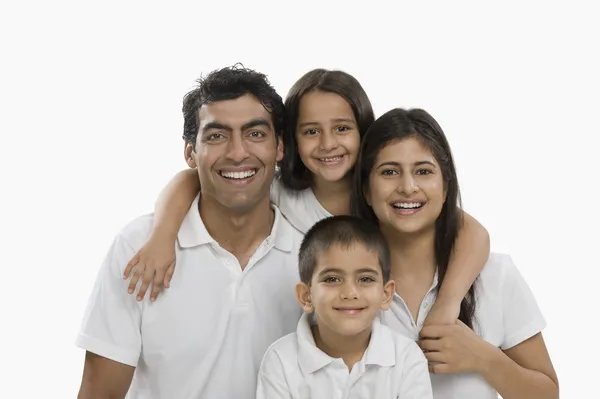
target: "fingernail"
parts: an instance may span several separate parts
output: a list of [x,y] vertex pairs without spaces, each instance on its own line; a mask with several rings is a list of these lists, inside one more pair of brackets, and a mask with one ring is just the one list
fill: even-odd
[[143,299],[139,296],[138,295],[136,299],[138,300],[136,301],[140,301]]
[[152,297],[150,298],[151,302],[154,302],[156,298],[157,297]]
[[133,289],[129,288],[131,289],[128,289],[128,293],[131,294],[133,293]]

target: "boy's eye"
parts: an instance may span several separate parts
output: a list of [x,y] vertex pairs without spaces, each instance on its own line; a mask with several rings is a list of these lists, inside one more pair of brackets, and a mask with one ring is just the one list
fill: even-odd
[[368,276],[364,276],[359,279],[359,281],[362,283],[368,283],[375,282],[375,279],[372,277]]
[[335,283],[340,281],[341,280],[337,277],[331,276],[324,278],[323,282],[328,283]]

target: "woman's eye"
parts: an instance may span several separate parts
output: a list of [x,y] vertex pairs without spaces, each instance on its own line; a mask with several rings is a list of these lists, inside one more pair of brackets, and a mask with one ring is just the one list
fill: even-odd
[[419,175],[428,175],[432,173],[430,170],[424,169],[421,169],[417,170],[416,174]]
[[397,171],[392,169],[386,169],[382,171],[381,170],[381,175],[396,175],[397,173]]

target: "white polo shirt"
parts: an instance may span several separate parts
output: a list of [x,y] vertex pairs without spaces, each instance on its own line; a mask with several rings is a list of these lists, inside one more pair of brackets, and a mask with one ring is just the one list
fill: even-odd
[[137,368],[127,397],[149,399],[254,398],[260,362],[267,348],[277,339],[294,331],[302,312],[293,292],[298,279],[297,253],[302,237],[281,215],[276,206],[274,223],[270,236],[260,245],[243,271],[235,257],[223,249],[208,233],[199,214],[197,196],[179,230],[176,250],[177,270],[172,279],[172,288],[163,292],[154,303],[146,300],[138,302],[127,291],[128,281],[121,278],[127,262],[146,241],[151,229],[153,216],[149,215],[138,218],[124,228],[115,240],[101,268],[86,311],[77,343],[83,349]]
[[298,230],[304,234],[316,223],[325,218],[333,215],[323,207],[314,194],[312,188],[308,188],[304,190],[298,191],[291,190],[284,187],[280,179],[274,179],[271,189],[271,202],[278,206],[285,218]]
[[[503,350],[510,349],[545,329],[546,323],[529,287],[508,255],[492,253],[487,262],[476,283],[476,306],[474,331],[486,341]],[[460,399],[465,398],[494,399],[498,397],[496,392],[479,374],[436,374],[431,376],[434,399]],[[416,340],[428,313],[436,299],[436,289],[438,285],[438,277],[436,272],[431,288],[422,301],[418,319],[415,323],[404,301],[396,294],[390,310],[381,313],[380,317],[383,323],[399,333]]]
[[432,398],[431,384],[426,360],[420,348],[411,340],[398,334],[375,320],[368,348],[360,362],[354,365],[350,373],[342,358],[332,358],[318,348],[315,343],[310,327],[312,317],[304,313],[298,324],[297,332],[288,335],[275,342],[267,351],[261,365],[256,399],[309,399],[316,398],[339,399],[423,399]]

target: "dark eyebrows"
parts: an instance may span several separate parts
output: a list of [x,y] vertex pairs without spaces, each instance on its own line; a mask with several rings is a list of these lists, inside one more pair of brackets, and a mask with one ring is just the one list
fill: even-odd
[[[260,126],[270,129],[272,127],[267,120],[263,118],[256,118],[244,124],[241,128],[244,131],[248,129]],[[204,133],[210,130],[224,130],[232,133],[233,129],[231,126],[218,122],[210,122],[203,126],[202,131]]]
[[[391,161],[386,161],[388,162],[383,162],[376,167],[379,168],[384,166],[387,166],[400,167],[402,163]],[[433,162],[425,160],[423,161],[419,161],[414,163],[413,166],[429,165],[434,168],[436,168],[436,166]]]
[[242,126],[242,130],[245,130],[256,127],[261,126],[268,129],[272,129],[270,124],[266,119],[262,118],[257,118],[248,122]]
[[[341,123],[356,124],[356,123],[353,119],[345,118],[335,118],[330,120],[335,123]],[[316,122],[305,122],[298,125],[298,128],[300,128],[311,125],[318,125],[318,123]]]
[[[331,268],[326,268],[319,272],[319,276],[322,276],[326,274],[331,273],[345,274],[345,270],[343,270],[339,268],[329,267]],[[356,273],[367,273],[371,274],[378,275],[378,269],[376,269],[368,267],[364,267],[357,270]]]

